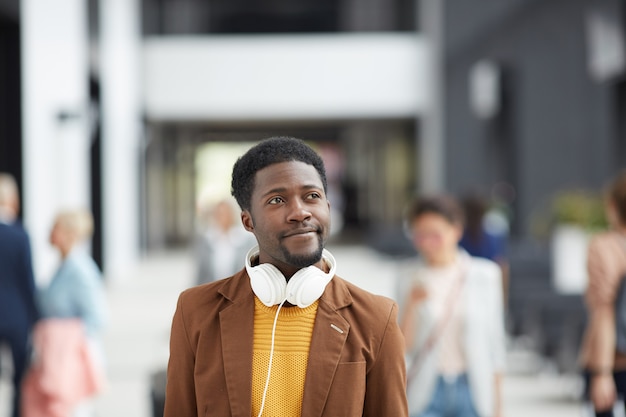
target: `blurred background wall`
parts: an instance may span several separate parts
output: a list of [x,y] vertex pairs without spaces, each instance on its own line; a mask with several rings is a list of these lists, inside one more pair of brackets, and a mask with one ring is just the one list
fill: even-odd
[[0,0],[0,170],[14,173],[21,185],[24,201],[23,219],[31,234],[39,276],[46,276],[51,256],[46,240],[55,209],[70,204],[88,204],[95,213],[97,228],[91,250],[111,280],[146,252],[189,245],[195,233],[196,209],[200,199],[216,199],[226,192],[233,159],[255,140],[272,135],[294,135],[310,141],[324,155],[330,170],[332,204],[336,207],[337,239],[365,242],[394,255],[406,253],[401,217],[405,202],[417,191],[447,190],[458,194],[477,189],[497,202],[509,222],[513,241],[534,242],[548,238],[540,232],[549,203],[557,192],[570,188],[599,189],[608,177],[626,165],[624,21],[624,4],[618,0],[511,0],[370,0],[364,1],[278,0]]

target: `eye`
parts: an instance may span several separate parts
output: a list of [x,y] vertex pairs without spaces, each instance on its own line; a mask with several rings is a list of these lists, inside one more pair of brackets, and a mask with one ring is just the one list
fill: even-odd
[[319,199],[321,198],[321,194],[317,192],[314,192],[307,195],[307,199]]
[[272,197],[268,202],[268,204],[273,205],[279,204],[285,201],[284,200],[282,197]]

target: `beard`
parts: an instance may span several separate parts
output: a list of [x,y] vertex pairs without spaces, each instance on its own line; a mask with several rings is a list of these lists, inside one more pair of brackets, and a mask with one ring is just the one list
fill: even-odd
[[300,268],[304,268],[312,265],[318,262],[322,258],[323,246],[323,241],[321,235],[318,235],[318,244],[317,248],[313,252],[304,254],[295,254],[288,251],[288,249],[283,246],[280,247],[284,258],[287,263],[293,266]]

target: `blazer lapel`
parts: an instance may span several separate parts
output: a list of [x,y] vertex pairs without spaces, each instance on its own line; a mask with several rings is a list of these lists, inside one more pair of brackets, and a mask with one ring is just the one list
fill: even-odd
[[[319,304],[310,347],[301,417],[318,417],[322,415],[330,388],[350,329],[350,324],[335,310],[348,304],[349,295],[346,289],[341,285],[342,291],[335,292],[334,296],[323,296]],[[333,292],[333,287],[337,290],[337,282],[332,282],[327,288],[326,292]]]
[[[253,343],[254,303],[252,299],[253,295],[250,287],[243,284],[247,275],[240,273],[239,280],[237,288],[232,288],[225,292],[230,294],[227,298],[233,300],[233,304],[223,310],[219,313],[220,319],[222,346],[222,353],[226,382],[232,417],[251,417],[251,378]],[[235,284],[236,277],[230,282]]]

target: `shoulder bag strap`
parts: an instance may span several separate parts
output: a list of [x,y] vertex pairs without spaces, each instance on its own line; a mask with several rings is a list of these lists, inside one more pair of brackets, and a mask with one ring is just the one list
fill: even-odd
[[459,278],[453,287],[449,292],[446,301],[447,308],[438,322],[432,329],[422,348],[418,350],[412,355],[411,364],[407,372],[407,389],[419,370],[422,362],[427,355],[433,348],[443,332],[449,320],[456,305],[455,301],[458,297],[465,281],[467,273],[464,267],[462,266]]

